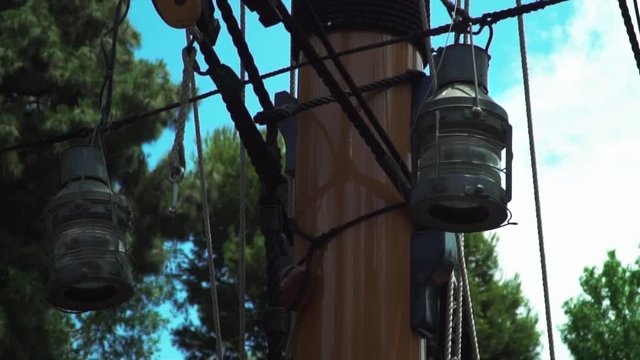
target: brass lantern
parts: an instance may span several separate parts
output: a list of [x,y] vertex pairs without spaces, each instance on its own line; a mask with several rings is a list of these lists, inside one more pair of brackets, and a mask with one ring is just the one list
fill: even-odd
[[127,301],[133,294],[131,271],[126,257],[125,250],[129,243],[129,234],[131,218],[130,210],[124,200],[110,189],[106,167],[101,150],[90,146],[77,146],[69,149],[62,153],[61,170],[61,190],[49,203],[45,211],[45,223],[48,241],[51,247],[52,260],[48,290],[48,298],[52,305],[60,309],[70,311],[89,311],[109,308]]
[[512,131],[506,111],[488,95],[487,78],[489,62],[489,55],[484,49],[466,44],[456,44],[439,49],[434,63],[440,64],[437,75],[438,87],[433,95],[425,100],[416,120],[415,131],[417,157],[416,184],[411,193],[410,206],[412,217],[419,226],[451,232],[474,232],[495,229],[504,223],[508,216],[507,204],[511,199],[511,164],[512,160],[511,137]]

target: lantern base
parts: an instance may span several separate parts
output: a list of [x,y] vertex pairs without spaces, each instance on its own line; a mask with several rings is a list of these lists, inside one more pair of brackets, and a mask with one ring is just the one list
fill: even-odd
[[49,301],[55,307],[71,311],[92,311],[110,308],[121,304],[130,299],[134,291],[129,269],[123,254],[117,253],[110,257],[78,261],[53,269],[51,273],[51,279],[49,283]]
[[410,211],[414,221],[421,227],[450,232],[478,232],[497,228],[504,223],[508,215],[506,204],[501,201],[504,197],[504,190],[488,179],[476,176],[441,176],[438,184],[435,179],[430,179],[421,186],[414,188],[410,201]]

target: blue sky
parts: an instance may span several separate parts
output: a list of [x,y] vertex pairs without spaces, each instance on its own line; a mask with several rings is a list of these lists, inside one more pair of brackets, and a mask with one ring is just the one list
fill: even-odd
[[[640,171],[636,170],[638,144],[634,135],[640,132],[640,122],[631,115],[637,113],[637,95],[640,90],[640,83],[615,1],[574,0],[527,16],[526,23],[538,155],[542,205],[550,282],[557,359],[571,359],[559,337],[558,326],[565,321],[561,308],[562,302],[579,293],[578,279],[584,266],[601,265],[608,249],[616,249],[623,262],[632,262],[638,255],[638,240],[635,235],[637,185],[640,181]],[[491,47],[490,90],[493,98],[507,110],[514,128],[514,198],[510,206],[518,225],[496,231],[501,239],[499,253],[505,276],[520,274],[525,294],[540,316],[539,328],[542,332],[545,346],[543,303],[532,192],[516,22],[510,19],[495,26],[495,37]],[[163,23],[149,0],[132,0],[130,20],[142,36],[142,46],[136,53],[139,58],[164,61],[175,83],[180,81],[182,65],[180,51],[184,44],[184,32],[170,28]],[[252,13],[248,12],[248,41],[261,73],[289,65],[289,37],[281,26],[264,29]],[[200,103],[205,133],[232,123],[219,97],[212,97]],[[159,140],[144,148],[153,165],[167,153],[173,140],[173,132],[165,131]],[[224,62],[237,69],[238,58],[224,27],[216,48]],[[513,6],[515,1],[471,1],[472,16]],[[159,359],[181,359],[182,355],[170,345],[168,333],[163,338]],[[267,80],[266,85],[271,93],[288,89],[288,75]],[[434,26],[445,23],[447,18],[439,2],[433,1]],[[188,123],[186,135],[187,153],[194,154],[193,125]],[[210,91],[214,87],[209,79],[199,78],[199,92]],[[247,100],[250,111],[258,111],[258,105],[249,87]],[[434,40],[434,46],[443,46],[446,36]],[[541,359],[548,359],[546,348],[541,351]],[[484,38],[480,36],[476,42],[484,45]],[[239,2],[233,1],[237,11]]]

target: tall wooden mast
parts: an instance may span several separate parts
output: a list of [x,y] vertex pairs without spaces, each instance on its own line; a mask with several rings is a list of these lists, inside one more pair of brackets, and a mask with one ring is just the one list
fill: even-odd
[[[414,227],[405,209],[399,209],[373,218],[344,232],[319,251],[312,263],[309,279],[310,301],[298,313],[298,329],[293,346],[294,358],[308,360],[375,359],[386,360],[391,359],[416,360],[421,358],[421,340],[410,328],[410,240]],[[330,105],[300,114],[298,122],[295,217],[300,227],[310,234],[319,234],[377,209],[403,201],[376,162],[371,152],[338,105]],[[341,58],[358,85],[398,75],[408,70],[423,68],[420,45],[402,43]],[[401,34],[403,30],[386,26],[382,18],[375,18],[369,23],[352,18],[373,18],[365,14],[346,14],[339,11],[322,11],[324,6],[336,6],[336,2],[315,0],[310,2],[319,10],[319,16],[327,26],[330,39],[337,52],[390,39]],[[410,161],[411,84],[404,84],[385,91],[366,94],[365,98],[409,167]],[[327,95],[328,91],[313,69],[308,67],[301,70],[299,76],[299,102]],[[363,2],[342,1],[353,8],[375,6],[399,7],[402,1]],[[294,1],[294,14],[303,26],[307,17],[302,9],[306,0]],[[296,237],[294,246],[297,259],[305,253],[307,242]],[[309,31],[309,40],[320,54],[327,53],[314,33]],[[417,6],[423,1],[406,1],[406,7]],[[334,67],[329,65],[335,77],[346,87]],[[414,16],[424,16],[418,8]],[[398,9],[389,9],[389,17]]]

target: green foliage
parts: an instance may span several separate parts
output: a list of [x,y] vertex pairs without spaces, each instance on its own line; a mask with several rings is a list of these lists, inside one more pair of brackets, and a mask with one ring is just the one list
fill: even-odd
[[532,311],[527,301],[522,294],[521,284],[518,276],[502,279],[500,275],[496,249],[498,239],[495,234],[487,238],[481,233],[475,233],[465,236],[465,254],[468,266],[470,286],[475,315],[477,335],[482,359],[516,360],[537,359],[538,353],[540,334],[536,329],[538,318]]
[[[154,196],[148,192],[158,181],[149,174],[141,144],[156,138],[171,116],[169,112],[107,136],[106,147],[109,173],[134,208],[136,240],[131,257],[140,293],[134,301],[114,311],[74,317],[53,311],[45,299],[49,257],[40,222],[43,209],[50,198],[58,191],[60,150],[79,142],[86,143],[87,139],[51,146],[44,146],[0,155],[0,276],[0,358],[16,359],[87,358],[82,355],[91,353],[95,358],[128,358],[116,355],[129,351],[141,358],[152,356],[154,345],[153,336],[162,327],[154,292],[164,293],[170,289],[153,277],[144,278],[161,270],[165,256],[157,223],[163,221],[164,196]],[[34,141],[98,123],[100,111],[98,97],[105,70],[99,43],[103,33],[111,26],[116,2],[77,0],[11,0],[0,5],[0,142],[1,146]],[[176,89],[171,83],[163,64],[134,60],[133,51],[140,43],[139,36],[126,21],[121,28],[116,66],[112,115],[114,119],[146,111],[175,100]],[[134,340],[145,339],[141,333],[152,340],[144,344],[134,344]],[[119,337],[120,333],[130,336],[129,344]],[[104,332],[103,325],[112,327],[116,332]],[[166,190],[159,186],[158,191],[164,194]],[[110,344],[103,350],[100,344]]]
[[640,359],[640,347],[638,340],[640,333],[640,298],[637,293],[640,286],[640,257],[633,265],[623,266],[616,256],[615,251],[609,251],[607,259],[604,263],[601,270],[591,267],[585,268],[580,280],[583,293],[575,298],[570,299],[563,304],[563,308],[568,320],[561,328],[561,336],[576,360]]

